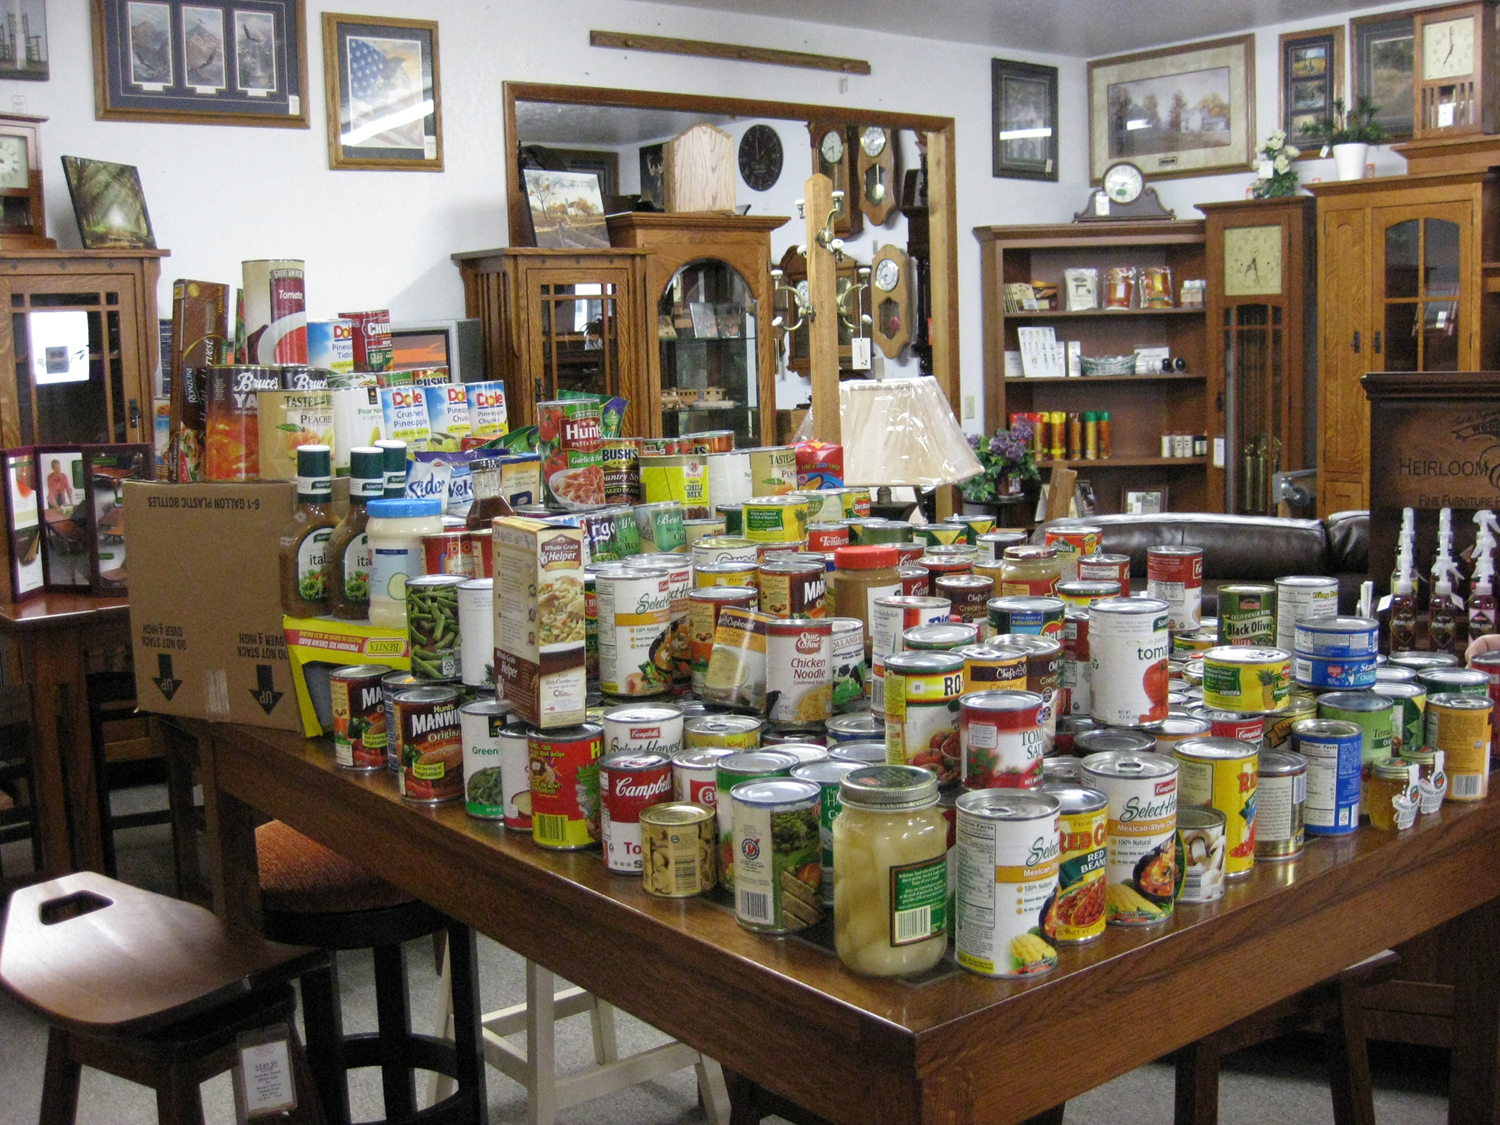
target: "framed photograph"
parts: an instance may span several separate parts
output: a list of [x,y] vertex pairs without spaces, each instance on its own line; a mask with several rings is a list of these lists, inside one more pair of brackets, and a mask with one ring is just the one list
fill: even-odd
[[46,24],[45,0],[9,0],[6,9],[7,20],[0,30],[0,79],[47,81],[49,77],[49,55]]
[[528,168],[523,171],[533,230],[535,246],[551,248],[608,248],[610,244],[599,180],[593,172],[559,172]]
[[1058,70],[1053,67],[995,58],[992,62],[992,111],[993,177],[1058,181]]
[[1136,489],[1123,487],[1120,509],[1122,514],[1160,514],[1168,511],[1168,488]]
[[1376,119],[1390,133],[1392,142],[1410,140],[1414,126],[1415,50],[1414,15],[1410,12],[1386,13],[1351,20],[1353,60],[1352,91],[1354,100],[1367,94],[1380,109]]
[[1097,514],[1096,497],[1091,481],[1080,479],[1075,482],[1074,489],[1074,505],[1077,516],[1081,518],[1092,518]]
[[44,563],[42,557],[42,531],[40,502],[37,490],[35,450],[30,447],[6,450],[3,455],[5,481],[4,508],[8,564],[9,600],[18,602],[45,591]]
[[1290,144],[1304,150],[1301,159],[1317,157],[1318,151],[1303,131],[1331,113],[1334,99],[1346,97],[1344,71],[1345,27],[1339,26],[1280,35],[1279,43],[1279,123]]
[[90,588],[89,541],[82,446],[38,446],[35,450],[35,480],[39,481],[38,494],[41,506],[42,559],[45,588],[50,591],[88,592]]
[[92,0],[96,119],[307,128],[305,0]]
[[1090,177],[1099,184],[1107,167],[1120,160],[1132,161],[1149,177],[1195,176],[1247,168],[1257,144],[1254,108],[1254,35],[1248,35],[1091,61],[1088,65],[1090,108]]
[[656,211],[665,211],[664,170],[665,166],[664,143],[642,146],[639,150],[640,192],[641,202],[650,202]]
[[126,528],[123,503],[123,483],[127,480],[150,480],[155,478],[153,446],[145,443],[86,445],[82,449],[82,470],[83,486],[80,501],[86,517],[87,543],[87,584],[95,595],[123,596],[128,593],[126,570]]
[[332,169],[443,171],[437,22],[429,21],[323,13],[324,66],[327,103],[329,163]]
[[83,247],[87,249],[157,249],[137,167],[64,155],[62,160]]

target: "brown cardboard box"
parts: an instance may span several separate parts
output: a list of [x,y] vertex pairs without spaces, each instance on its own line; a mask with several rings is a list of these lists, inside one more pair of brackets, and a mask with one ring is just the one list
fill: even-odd
[[278,540],[293,510],[295,484],[287,481],[177,484],[129,481],[124,484],[125,518],[130,531],[131,625],[139,707],[158,713],[300,731],[301,727],[283,629],[279,587]]

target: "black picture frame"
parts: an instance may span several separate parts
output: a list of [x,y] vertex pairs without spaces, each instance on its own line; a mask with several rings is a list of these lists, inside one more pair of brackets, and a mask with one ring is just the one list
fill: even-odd
[[124,596],[128,594],[126,571],[126,529],[121,488],[125,480],[155,480],[154,447],[146,443],[119,443],[82,446],[82,456],[87,524],[90,583],[92,593],[99,596]]
[[308,128],[305,0],[91,0],[93,32],[96,119],[112,120],[300,128]]
[[[998,58],[992,60],[992,127],[993,177],[1058,182],[1058,69],[1054,67]],[[1025,136],[1007,136],[1012,133],[1032,134]]]
[[1345,97],[1344,59],[1345,27],[1340,26],[1283,34],[1279,40],[1279,126],[1285,133],[1289,144],[1304,150],[1300,159],[1316,157],[1318,153],[1315,143],[1303,130],[1306,125],[1315,124],[1332,113],[1334,100]]
[[1415,42],[1414,13],[1406,11],[1359,18],[1351,22],[1353,56],[1351,105],[1362,96],[1370,96],[1381,109],[1375,120],[1386,129],[1392,142],[1410,141],[1414,130]]

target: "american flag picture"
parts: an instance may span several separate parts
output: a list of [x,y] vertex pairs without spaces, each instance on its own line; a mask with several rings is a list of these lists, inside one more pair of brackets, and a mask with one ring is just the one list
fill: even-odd
[[430,93],[424,89],[423,42],[416,39],[380,38],[350,35],[347,39],[348,110],[343,139],[344,146],[423,150],[425,119],[434,111]]

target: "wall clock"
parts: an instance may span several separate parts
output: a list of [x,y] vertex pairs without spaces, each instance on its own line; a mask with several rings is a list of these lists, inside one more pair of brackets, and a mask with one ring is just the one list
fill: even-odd
[[1492,3],[1472,3],[1417,12],[1415,17],[1416,67],[1414,98],[1414,137],[1420,139],[1493,131],[1497,121],[1494,92],[1495,10]]
[[872,262],[873,306],[871,337],[887,358],[896,359],[911,338],[911,284],[912,264],[907,254],[897,247],[887,244],[878,251]]
[[39,125],[47,118],[21,115],[0,115],[0,250],[56,248],[56,241],[45,236],[45,212],[39,149]]
[[877,125],[869,125],[859,129],[859,149],[856,160],[856,170],[860,191],[860,211],[876,225],[883,225],[896,206],[896,146],[893,131]]
[[741,177],[749,188],[756,191],[767,191],[778,182],[783,166],[783,148],[779,135],[774,128],[765,124],[757,124],[750,127],[741,138],[738,151],[738,161]]
[[856,152],[861,151],[858,138],[852,129],[844,125],[810,121],[808,125],[813,153],[813,170],[829,177],[835,191],[843,191],[845,195],[843,203],[835,216],[834,231],[838,237],[847,239],[860,233],[863,228],[863,216],[859,204],[859,184],[855,170]]
[[1223,231],[1224,263],[1223,292],[1225,296],[1278,295],[1282,292],[1283,228],[1278,224],[1262,226],[1228,227]]

